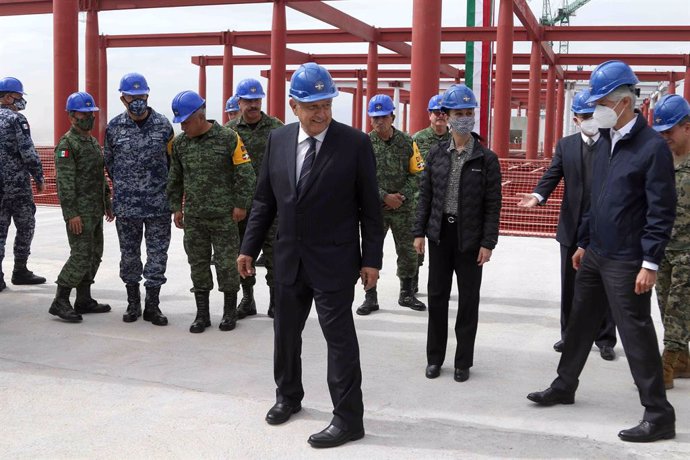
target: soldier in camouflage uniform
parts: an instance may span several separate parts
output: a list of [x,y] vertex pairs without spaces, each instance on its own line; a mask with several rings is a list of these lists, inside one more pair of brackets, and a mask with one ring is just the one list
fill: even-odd
[[[161,287],[166,281],[165,275],[171,232],[171,214],[165,191],[167,182],[169,160],[168,149],[174,135],[172,126],[166,117],[147,106],[149,87],[142,74],[130,73],[122,77],[120,84],[121,100],[127,110],[111,120],[106,128],[104,158],[106,167],[113,184],[113,208],[121,253],[120,268],[120,277],[126,286],[128,306],[123,318],[123,322],[135,322],[142,314],[139,282],[144,274],[146,294],[143,318],[155,325],[165,326],[169,322],[159,309],[159,295]],[[145,238],[147,257],[146,264],[142,267],[141,254],[141,237]]]
[[205,101],[194,91],[183,91],[174,98],[172,105],[175,123],[180,123],[184,132],[174,139],[167,189],[167,193],[176,226],[184,229],[184,244],[191,270],[191,276],[197,309],[197,314],[189,332],[200,333],[211,326],[209,310],[209,292],[214,286],[210,267],[212,250],[215,255],[215,264],[219,290],[224,293],[224,311],[220,329],[226,331],[235,329],[237,317],[236,305],[239,286],[239,276],[235,263],[239,250],[239,240],[237,222],[243,220],[250,205],[255,185],[255,174],[241,139],[234,131],[206,118],[205,113]]
[[673,389],[673,378],[690,378],[690,358],[688,354],[688,343],[690,339],[690,104],[679,95],[668,95],[661,99],[655,107],[653,127],[666,139],[674,158],[677,199],[676,216],[671,236],[658,271],[656,290],[664,328],[664,350],[662,358],[664,369],[663,377],[666,389]]
[[[228,122],[232,121],[240,117],[239,97],[235,95],[231,96],[226,102],[225,112],[228,118]],[[227,122],[226,125],[227,127]]]
[[[103,251],[103,215],[110,223],[113,219],[110,197],[110,190],[105,177],[103,156],[97,140],[90,133],[94,124],[93,112],[98,110],[93,99],[87,92],[77,92],[67,98],[67,109],[72,127],[66,134],[62,136],[55,149],[55,160],[57,179],[57,191],[66,225],[68,239],[70,247],[70,256],[58,276],[56,296],[48,312],[70,322],[78,322],[82,320],[81,314],[92,313],[103,313],[112,310],[109,305],[99,303],[91,297],[91,286],[100,265]],[[73,308],[70,302],[70,293],[74,287],[78,290]]]
[[19,111],[25,109],[26,103],[23,97],[23,86],[20,81],[12,77],[0,79],[0,260],[0,292],[6,287],[2,266],[5,252],[6,240],[10,222],[14,220],[16,231],[14,246],[14,268],[11,280],[14,285],[39,284],[45,283],[46,279],[35,275],[26,267],[35,228],[35,208],[30,180],[32,176],[39,192],[43,191],[44,180],[41,162],[32,142],[28,121]]
[[[257,178],[258,177],[266,147],[266,143],[271,130],[284,126],[281,121],[264,113],[261,109],[262,100],[265,96],[261,83],[254,79],[245,79],[239,83],[236,89],[236,97],[238,97],[241,116],[225,125],[236,131],[244,142]],[[273,317],[274,303],[273,258],[273,242],[277,227],[276,220],[268,232],[263,246],[264,262],[267,271],[266,280],[270,295],[268,311],[268,316]],[[253,290],[257,278],[253,276],[240,279],[243,293],[238,309],[238,319],[257,314]],[[246,218],[238,223],[241,244],[249,217],[249,213]]]
[[[394,238],[397,256],[397,275],[400,279],[399,305],[419,311],[426,309],[425,305],[415,297],[413,280],[418,274],[418,259],[413,243],[412,227],[414,223],[416,208],[416,195],[418,191],[418,179],[417,174],[424,170],[423,160],[416,145],[410,136],[393,127],[395,105],[391,98],[385,95],[376,95],[369,102],[368,112],[374,129],[369,133],[376,158],[379,192],[382,208],[385,234],[391,229]],[[366,315],[379,309],[376,287],[366,291],[364,303],[355,311],[360,315]]]
[[[430,98],[428,105],[428,109],[430,126],[415,133],[412,137],[418,147],[423,159],[426,161],[427,156],[431,148],[438,143],[450,140],[451,136],[448,124],[448,119],[447,115],[442,109],[440,102],[442,95],[435,95]],[[421,267],[424,261],[425,254],[418,254],[418,265]],[[418,292],[418,277],[415,277],[413,284],[414,293]],[[421,180],[422,172],[419,176]],[[418,192],[415,197],[418,198]]]

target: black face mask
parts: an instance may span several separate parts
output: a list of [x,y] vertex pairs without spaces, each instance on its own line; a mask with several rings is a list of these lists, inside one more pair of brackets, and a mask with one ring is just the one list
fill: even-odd
[[25,109],[27,104],[27,102],[23,97],[19,99],[14,99],[14,104],[13,104],[17,111],[21,111]]
[[128,103],[128,111],[132,114],[136,116],[141,116],[146,114],[148,107],[146,99],[134,99],[132,102]]

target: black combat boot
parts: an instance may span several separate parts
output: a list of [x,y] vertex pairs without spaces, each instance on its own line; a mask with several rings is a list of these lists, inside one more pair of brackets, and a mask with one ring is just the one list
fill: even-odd
[[375,286],[365,292],[365,299],[363,303],[355,312],[359,315],[367,315],[374,311],[379,310],[379,306],[377,298],[377,291]]
[[134,284],[126,284],[127,296],[127,300],[128,304],[126,312],[123,316],[123,321],[127,323],[136,321],[142,314],[140,292],[138,283]]
[[71,322],[78,322],[82,321],[82,316],[75,311],[72,306],[69,299],[72,288],[58,285],[55,299],[53,301],[49,310],[50,314],[57,316],[66,321]]
[[267,314],[270,318],[274,318],[275,307],[274,288],[270,287],[269,290],[269,296],[270,294],[269,301],[269,305]]
[[160,326],[164,326],[168,324],[168,320],[166,316],[164,316],[159,308],[159,300],[160,286],[155,286],[151,287],[146,287],[145,305],[144,308],[143,319],[150,322],[155,325]]
[[248,316],[252,316],[257,314],[256,305],[255,300],[253,294],[253,286],[249,285],[242,285],[242,289],[243,295],[237,308],[237,313],[238,319],[242,319]]
[[224,292],[224,311],[221,323],[219,325],[219,329],[223,331],[230,331],[235,329],[237,320],[237,310],[236,306],[237,300],[237,292]]
[[43,284],[46,282],[46,278],[34,275],[34,273],[27,268],[27,259],[19,259],[15,258],[15,262],[11,280],[12,284],[19,285],[28,285]]
[[418,300],[415,296],[412,290],[412,286],[413,278],[401,278],[401,285],[399,298],[398,302],[400,306],[406,307],[418,311],[422,311],[426,309],[425,304]]
[[99,313],[103,313],[111,311],[111,306],[107,304],[101,304],[91,297],[91,283],[87,282],[82,282],[77,287],[77,293],[74,305],[74,309],[78,314]]
[[209,307],[209,291],[195,291],[194,294],[197,310],[197,314],[195,319],[190,328],[190,333],[202,333],[206,328],[211,326]]
[[412,291],[415,295],[416,294],[419,292],[418,284],[419,278],[418,272],[412,279]]

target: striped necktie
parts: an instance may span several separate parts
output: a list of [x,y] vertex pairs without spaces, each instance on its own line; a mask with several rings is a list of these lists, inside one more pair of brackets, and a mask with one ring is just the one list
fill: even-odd
[[311,171],[313,164],[316,152],[316,145],[317,139],[313,137],[309,137],[309,148],[304,159],[296,189],[298,198],[301,194],[302,189],[306,183],[308,176]]

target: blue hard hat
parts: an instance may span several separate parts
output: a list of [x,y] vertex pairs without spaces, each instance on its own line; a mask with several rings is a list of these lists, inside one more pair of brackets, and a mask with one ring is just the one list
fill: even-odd
[[99,110],[93,98],[89,93],[85,92],[75,92],[70,95],[67,99],[66,104],[66,111],[71,112],[94,112]]
[[144,76],[138,73],[129,73],[124,75],[120,81],[119,92],[128,95],[132,95],[132,96],[149,94],[150,89]]
[[392,114],[395,110],[395,106],[393,100],[388,96],[383,94],[379,94],[372,97],[369,102],[368,107],[368,114],[370,117],[385,116]]
[[477,108],[478,104],[475,96],[471,89],[469,89],[465,84],[453,84],[443,94],[440,103],[443,109],[458,109]]
[[312,102],[334,98],[339,94],[337,88],[332,79],[330,74],[327,69],[313,62],[302,64],[293,74],[291,80],[289,94],[292,98],[300,102]]
[[587,102],[595,102],[611,93],[619,87],[625,85],[635,85],[640,82],[631,68],[625,62],[613,60],[607,61],[601,64],[592,72],[589,83],[591,94]]
[[250,78],[240,81],[236,88],[236,96],[240,98],[247,99],[256,99],[265,98],[265,94],[261,84],[258,80]]
[[199,109],[204,106],[205,100],[200,95],[195,92],[190,90],[186,90],[179,93],[175,96],[172,102],[172,110],[174,115],[173,122],[178,123],[184,122],[186,119]]
[[225,112],[236,112],[240,110],[239,103],[239,96],[235,95],[231,97],[226,101]]
[[442,107],[440,103],[441,103],[442,98],[443,94],[439,94],[431,97],[428,104],[428,111],[436,110],[440,110]]
[[0,80],[0,92],[11,92],[13,93],[28,94],[23,91],[23,85],[19,79],[12,77],[6,77],[1,79]]
[[654,114],[653,127],[657,132],[662,132],[670,129],[682,120],[690,115],[690,105],[682,96],[675,94],[668,94],[661,98],[654,108]]
[[594,102],[587,102],[591,95],[589,89],[583,89],[575,94],[572,101],[571,110],[576,114],[581,114],[594,113],[596,105]]

